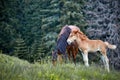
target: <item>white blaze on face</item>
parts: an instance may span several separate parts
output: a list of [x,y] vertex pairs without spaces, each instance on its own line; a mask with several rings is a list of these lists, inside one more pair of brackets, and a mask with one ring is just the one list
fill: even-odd
[[67,43],[70,44],[76,39],[74,36],[73,37],[69,37],[67,40]]
[[67,43],[70,45],[72,43],[70,39],[67,39]]

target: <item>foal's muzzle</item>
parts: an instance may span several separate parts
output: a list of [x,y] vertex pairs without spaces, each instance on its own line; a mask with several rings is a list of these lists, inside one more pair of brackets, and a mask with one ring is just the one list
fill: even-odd
[[70,45],[72,43],[68,38],[67,43]]

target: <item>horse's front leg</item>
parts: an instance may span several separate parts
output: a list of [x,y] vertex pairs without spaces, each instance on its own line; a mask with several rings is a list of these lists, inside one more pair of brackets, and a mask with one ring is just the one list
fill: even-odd
[[82,53],[83,58],[85,66],[89,67],[87,66],[89,66],[88,59],[88,52],[86,51],[83,52],[85,53]]
[[67,61],[68,55],[66,51],[63,56],[65,64],[66,62],[67,64]]
[[69,62],[70,60],[70,50],[67,49],[67,51]]
[[73,59],[75,66],[76,64],[76,52],[74,50],[72,54],[73,55]]
[[58,54],[58,58],[57,58],[60,64],[62,64],[62,60],[63,62],[62,58],[62,54]]

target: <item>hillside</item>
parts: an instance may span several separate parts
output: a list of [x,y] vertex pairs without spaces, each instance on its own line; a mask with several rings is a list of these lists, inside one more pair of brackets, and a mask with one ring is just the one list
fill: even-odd
[[75,68],[74,64],[66,63],[67,64],[58,65],[55,67],[52,66],[51,62],[50,62],[47,64],[42,64],[34,63],[36,64],[31,64],[26,61],[18,59],[19,58],[9,56],[2,54],[0,54],[0,80],[116,80],[120,79],[120,75],[119,77],[120,72],[112,71],[109,73],[106,72],[103,68],[97,67],[96,67],[92,65],[92,67],[86,68],[85,66],[78,64],[77,64]]

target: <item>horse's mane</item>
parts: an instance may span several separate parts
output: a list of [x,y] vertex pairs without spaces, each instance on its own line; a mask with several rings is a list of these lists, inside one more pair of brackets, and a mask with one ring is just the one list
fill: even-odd
[[71,34],[71,30],[68,26],[67,24],[66,26],[64,26],[61,30],[60,34],[58,38],[57,43],[55,50],[57,50],[58,52],[58,49],[61,53],[65,54],[66,50],[66,46],[68,45],[67,42],[67,37],[68,39],[70,32]]
[[61,36],[61,35],[65,33],[66,29],[67,26],[68,28],[68,25],[66,25],[63,27],[62,28],[58,36],[58,40]]

